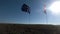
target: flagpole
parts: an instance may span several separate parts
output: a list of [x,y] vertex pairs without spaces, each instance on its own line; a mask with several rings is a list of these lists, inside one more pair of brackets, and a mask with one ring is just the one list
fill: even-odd
[[29,25],[30,23],[30,13],[29,15]]
[[30,14],[28,15],[29,17],[29,26],[30,24]]
[[[29,25],[30,23],[30,12],[29,13]],[[29,9],[28,11],[30,11],[30,8]]]
[[46,24],[48,24],[48,20],[47,15],[46,13]]
[[48,24],[48,19],[46,9],[46,4],[44,4],[44,12],[46,15],[46,24]]

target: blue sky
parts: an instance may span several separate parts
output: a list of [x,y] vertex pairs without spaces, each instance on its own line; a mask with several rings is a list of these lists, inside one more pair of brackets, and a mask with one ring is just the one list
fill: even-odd
[[[53,0],[0,0],[0,22],[5,23],[10,23],[23,24],[47,24],[46,21],[46,14],[45,14],[43,9],[44,3],[45,3],[48,8],[52,2],[54,2],[54,0],[52,1]],[[47,10],[47,17],[48,21],[47,19],[49,25],[50,24],[54,24],[55,22],[55,24],[60,22],[60,15],[56,16],[52,15],[51,10],[50,12],[47,8],[46,12]],[[27,13],[21,11],[21,7],[25,2],[29,7],[30,5],[31,11],[30,15]],[[29,18],[30,16],[30,20]],[[29,21],[30,21],[30,22],[29,23]]]

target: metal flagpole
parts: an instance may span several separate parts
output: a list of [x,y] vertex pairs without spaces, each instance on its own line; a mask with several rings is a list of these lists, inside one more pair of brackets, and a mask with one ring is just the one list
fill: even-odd
[[29,15],[29,25],[30,23],[30,13]]
[[[30,6],[28,12],[29,10],[29,25],[30,23]],[[30,2],[30,0],[27,1]]]
[[44,4],[44,12],[46,15],[46,24],[48,24],[48,19],[46,9],[46,4]]
[[48,18],[47,13],[45,8],[46,16],[46,24],[48,24]]
[[48,20],[47,13],[46,14],[46,24],[48,24]]
[[[29,11],[29,23],[30,25],[30,13]],[[28,12],[29,10],[30,11],[30,7],[29,8]]]

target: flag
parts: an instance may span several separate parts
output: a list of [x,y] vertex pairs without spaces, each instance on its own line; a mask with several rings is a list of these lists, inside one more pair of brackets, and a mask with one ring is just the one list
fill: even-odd
[[46,5],[44,3],[44,13],[47,14],[46,11]]
[[30,7],[28,5],[24,4],[23,4],[21,8],[22,11],[25,12],[29,13],[30,15]]

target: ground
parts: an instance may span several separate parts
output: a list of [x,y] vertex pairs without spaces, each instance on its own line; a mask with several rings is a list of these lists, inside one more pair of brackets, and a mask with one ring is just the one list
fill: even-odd
[[37,25],[35,24],[36,25],[31,24],[33,25],[29,24],[31,25],[27,24],[29,25],[25,24],[0,24],[0,34],[60,34],[60,25],[46,25],[38,24]]

